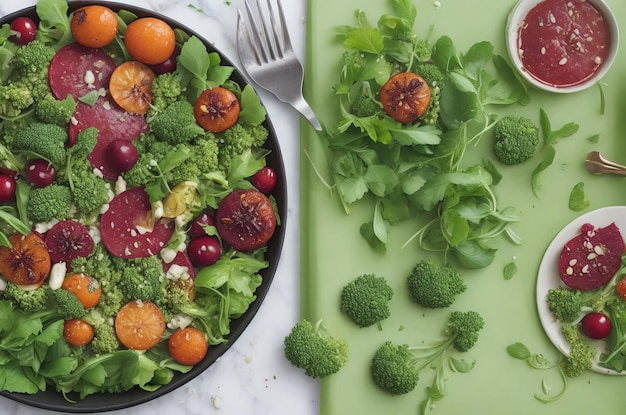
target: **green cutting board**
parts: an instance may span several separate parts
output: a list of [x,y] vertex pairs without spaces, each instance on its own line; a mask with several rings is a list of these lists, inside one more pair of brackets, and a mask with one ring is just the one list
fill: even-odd
[[[533,395],[542,392],[542,383],[556,391],[562,387],[557,370],[540,371],[510,357],[505,350],[508,345],[518,341],[555,361],[559,354],[544,332],[539,320],[535,301],[537,272],[544,252],[556,234],[569,222],[584,213],[605,206],[626,204],[626,183],[619,176],[595,176],[585,171],[583,160],[588,151],[599,150],[617,162],[626,163],[626,69],[625,40],[623,36],[616,64],[605,78],[606,111],[600,115],[600,92],[596,87],[574,94],[561,95],[532,91],[530,106],[508,107],[505,111],[531,117],[538,123],[540,107],[546,110],[555,129],[570,121],[577,121],[581,128],[575,135],[556,143],[556,160],[543,174],[543,188],[537,198],[530,189],[531,172],[541,159],[536,158],[522,165],[501,168],[504,177],[495,189],[502,206],[515,206],[522,220],[513,227],[524,240],[520,247],[502,239],[496,260],[487,269],[463,272],[468,288],[451,308],[461,310],[476,310],[485,317],[485,327],[476,346],[462,357],[477,361],[474,370],[464,374],[447,371],[448,395],[436,405],[433,414],[487,414],[528,415],[575,413],[622,414],[626,405],[626,377],[601,375],[590,371],[570,381],[566,394],[560,400],[548,404],[539,402]],[[320,415],[342,415],[417,414],[417,408],[432,380],[432,374],[426,369],[414,392],[394,397],[377,390],[369,378],[369,363],[373,353],[385,340],[413,344],[438,339],[450,310],[427,311],[410,303],[405,292],[406,277],[416,262],[425,256],[414,243],[401,249],[402,244],[417,230],[417,223],[408,222],[392,227],[387,254],[373,253],[359,234],[359,226],[372,215],[373,205],[366,200],[350,207],[350,214],[345,213],[336,195],[326,188],[320,178],[329,178],[323,141],[305,124],[301,139],[301,278],[302,316],[312,321],[323,319],[333,332],[346,338],[350,347],[350,360],[340,372],[321,381]],[[335,36],[337,26],[354,23],[354,9],[362,8],[374,24],[381,14],[391,11],[388,0],[310,0],[308,8],[307,59],[305,94],[323,123],[331,125],[338,120],[338,105],[331,88],[338,78],[342,48]],[[424,36],[433,28],[432,40],[444,34],[450,36],[461,52],[476,42],[486,40],[493,42],[497,53],[506,56],[504,38],[506,18],[515,0],[441,0],[438,8],[432,0],[415,0],[418,13],[416,34]],[[376,327],[359,329],[338,311],[341,287],[363,273],[375,273],[388,279],[395,291],[391,306],[392,316],[383,322],[381,331]],[[568,210],[569,191],[581,181],[592,206],[582,212]],[[470,150],[469,158],[491,157],[491,137],[487,134],[479,146]],[[621,0],[607,0],[620,22],[626,22],[626,3]],[[518,267],[518,273],[508,281],[503,276],[503,267],[514,259]],[[600,140],[595,144],[588,138],[599,133]]]

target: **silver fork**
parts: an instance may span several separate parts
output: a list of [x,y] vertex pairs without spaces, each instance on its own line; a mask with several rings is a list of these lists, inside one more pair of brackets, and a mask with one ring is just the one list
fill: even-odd
[[304,71],[293,50],[280,0],[277,0],[278,18],[270,0],[266,2],[266,12],[264,13],[260,0],[253,0],[255,4],[254,11],[249,1],[244,1],[248,19],[238,9],[237,36],[238,52],[242,64],[249,76],[256,84],[272,93],[280,100],[289,104],[304,116],[316,130],[321,131],[321,126],[312,109],[303,96],[302,91]]

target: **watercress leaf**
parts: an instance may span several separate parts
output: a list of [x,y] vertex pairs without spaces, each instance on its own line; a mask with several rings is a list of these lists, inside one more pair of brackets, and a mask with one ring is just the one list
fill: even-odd
[[475,92],[463,92],[452,85],[447,84],[441,91],[440,100],[441,111],[440,109],[440,117],[443,124],[450,130],[458,130],[465,123],[475,118],[480,108],[480,102]]
[[360,227],[360,232],[361,236],[365,239],[369,246],[376,252],[383,254],[386,252],[386,244],[377,237],[374,228],[373,220],[363,223]]
[[516,72],[501,55],[494,55],[492,60],[497,73],[498,81],[489,88],[489,95],[485,98],[486,103],[505,105],[516,103],[523,105],[527,105],[530,101],[530,97],[525,83],[521,80]]
[[399,41],[395,39],[385,38],[384,43],[384,49],[387,56],[392,59],[400,63],[407,64],[412,61],[413,50],[413,46],[411,43]]
[[552,131],[551,128],[551,123],[549,118],[546,112],[543,108],[540,108],[540,112],[539,116],[540,120],[540,124],[544,141],[547,144],[551,144],[550,141]]
[[377,196],[382,197],[391,192],[397,186],[399,179],[395,171],[386,165],[370,165],[365,172],[364,178],[370,191]]
[[521,342],[517,342],[507,346],[506,350],[509,355],[510,356],[516,359],[525,360],[531,357],[531,353],[527,346]]
[[470,227],[467,220],[462,217],[453,209],[447,209],[441,213],[441,228],[444,236],[451,247],[457,246],[458,244],[467,239],[470,231]]
[[447,36],[442,36],[434,43],[432,57],[433,61],[439,68],[445,72],[450,72],[453,70],[461,67],[456,48],[451,38]]
[[578,182],[572,189],[570,193],[568,205],[569,209],[575,211],[581,211],[589,207],[591,203],[589,199],[586,197],[584,187],[584,182]]
[[464,240],[454,247],[453,247],[452,251],[463,267],[470,269],[478,269],[487,267],[494,261],[496,252],[497,250],[493,248],[487,248],[480,245],[478,241],[474,240]]
[[488,159],[484,159],[483,158],[482,163],[487,172],[492,176],[492,183],[493,185],[497,185],[501,180],[503,176],[502,175],[492,160]]
[[472,173],[458,172],[451,173],[441,174],[430,179],[426,183],[416,194],[416,201],[422,210],[429,211],[433,209],[435,205],[444,199],[450,185],[458,185],[466,187],[480,185],[481,183],[481,176]]
[[360,199],[367,193],[368,189],[367,182],[364,177],[360,176],[358,177],[354,177],[342,178],[336,179],[336,183],[337,189],[341,195],[342,198],[345,203],[350,204],[355,202]]
[[412,195],[416,192],[423,187],[427,180],[422,174],[420,170],[415,169],[408,174],[404,175],[400,184],[403,192],[407,195]]
[[449,73],[449,79],[458,91],[467,93],[478,94],[477,90],[475,86],[472,82],[470,78],[467,77],[460,73],[454,71]]
[[438,145],[441,141],[441,130],[434,126],[429,125],[425,125],[409,129],[405,128],[393,128],[389,130],[391,133],[394,141],[402,145]]
[[453,371],[461,373],[468,373],[474,368],[476,361],[469,362],[463,359],[459,359],[454,357],[450,357],[449,362],[450,367]]
[[387,232],[388,234],[387,226],[382,216],[381,205],[380,201],[378,201],[375,206],[374,214],[373,219],[372,225],[373,231],[376,237],[380,241],[385,244],[387,243]]
[[223,65],[218,64],[210,66],[206,78],[206,83],[208,87],[212,87],[223,86],[227,82],[234,71],[234,67]]
[[37,33],[37,39],[51,46],[57,50],[72,41],[72,34],[70,28],[70,21],[68,13],[69,8],[66,0],[39,0],[36,5],[36,11],[40,20]]
[[234,157],[228,170],[227,180],[231,183],[235,183],[251,176],[265,166],[266,162],[264,157],[256,158],[250,149],[248,149]]
[[390,78],[392,69],[391,65],[388,61],[377,56],[366,56],[367,64],[362,69],[358,76],[356,80],[366,81],[371,79],[375,80],[376,84],[382,85]]
[[391,224],[396,224],[412,217],[407,198],[398,192],[394,192],[384,198],[380,199],[382,215],[383,218]]
[[343,42],[345,48],[378,55],[384,50],[384,41],[383,36],[378,29],[370,27],[361,27],[347,33],[346,37]]
[[579,128],[579,124],[574,122],[567,123],[557,130],[551,132],[550,141],[553,144],[557,142],[562,138],[569,137],[573,135],[577,132]]
[[517,265],[513,260],[505,265],[503,271],[503,275],[505,280],[509,280],[513,278],[517,272]]
[[475,81],[479,81],[486,65],[492,58],[494,49],[492,44],[487,41],[484,41],[473,44],[465,54],[461,56],[461,62],[465,75],[469,78]]
[[259,125],[266,119],[266,111],[261,103],[258,95],[250,85],[246,85],[242,91],[241,96],[241,111],[239,116],[239,120],[244,123],[252,125]]
[[541,177],[541,173],[547,169],[553,163],[555,156],[556,152],[555,148],[550,144],[546,149],[546,154],[543,160],[539,164],[533,171],[531,177],[531,187],[534,195],[538,197],[540,192],[542,188]]
[[414,3],[410,0],[392,0],[392,5],[393,9],[398,15],[407,20],[410,25],[411,29],[415,21],[417,15],[417,11]]

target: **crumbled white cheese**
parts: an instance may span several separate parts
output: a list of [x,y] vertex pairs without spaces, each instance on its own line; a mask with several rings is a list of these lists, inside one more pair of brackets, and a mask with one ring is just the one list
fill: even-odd
[[189,270],[187,267],[176,264],[172,264],[168,270],[166,274],[166,278],[173,281],[184,280],[188,280],[190,277]]
[[167,264],[171,263],[177,255],[178,251],[169,248],[165,248],[160,251],[160,255],[163,262]]
[[117,179],[115,183],[115,194],[119,194],[118,195],[123,192],[127,189],[127,184],[123,177],[120,174]]
[[44,234],[56,224],[60,221],[57,219],[53,219],[48,222],[37,223],[34,228],[36,232],[41,233],[39,234]]
[[94,73],[90,70],[87,70],[85,73],[84,78],[84,82],[91,88],[95,87],[93,85],[95,81],[95,77]]
[[101,235],[100,230],[98,226],[90,226],[89,229],[89,234],[91,237],[94,243],[94,244],[98,244],[101,240]]
[[190,316],[182,314],[178,314],[173,316],[169,322],[167,323],[167,327],[170,329],[184,328],[188,326],[192,321],[193,320]]
[[4,291],[5,290],[7,285],[7,281],[2,278],[0,278],[0,291]]
[[211,399],[213,406],[216,409],[220,409],[221,407],[221,401],[220,397],[216,396],[212,396]]
[[65,262],[60,262],[54,264],[51,268],[49,279],[49,285],[52,290],[56,290],[62,287],[64,281],[65,275],[67,271],[67,267]]

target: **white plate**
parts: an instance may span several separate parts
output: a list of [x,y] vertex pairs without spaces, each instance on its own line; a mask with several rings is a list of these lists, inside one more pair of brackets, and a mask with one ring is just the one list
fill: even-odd
[[[570,352],[570,347],[561,332],[560,324],[555,319],[547,304],[546,297],[549,290],[563,285],[558,273],[558,262],[561,251],[566,243],[580,233],[581,226],[588,223],[597,228],[605,227],[614,222],[623,233],[626,229],[626,206],[612,206],[598,209],[587,213],[577,218],[564,227],[556,236],[547,248],[539,268],[537,280],[537,304],[540,321],[548,337],[561,353],[567,356]],[[619,372],[599,366],[596,360],[592,365],[592,370],[600,373],[612,375],[626,375],[626,371]],[[598,356],[606,350],[606,343],[602,340],[592,342],[598,351]]]

